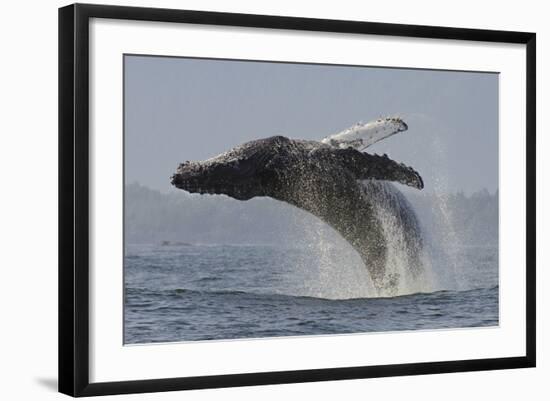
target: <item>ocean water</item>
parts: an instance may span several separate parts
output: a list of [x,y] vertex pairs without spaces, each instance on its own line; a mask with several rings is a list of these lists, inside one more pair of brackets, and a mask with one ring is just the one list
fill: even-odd
[[374,292],[363,264],[351,247],[332,246],[323,248],[284,245],[126,244],[124,278],[125,283],[124,340],[125,344],[310,335],[495,326],[499,324],[498,251],[497,246],[455,247],[445,254],[432,251],[429,256],[430,274],[429,284],[385,296]]

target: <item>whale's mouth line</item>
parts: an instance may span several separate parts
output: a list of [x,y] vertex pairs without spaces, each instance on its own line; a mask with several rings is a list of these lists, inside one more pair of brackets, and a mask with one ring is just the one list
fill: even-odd
[[186,190],[190,192],[199,192],[214,193],[222,191],[226,191],[235,190],[242,188],[236,185],[229,186],[213,185],[206,185],[202,184],[182,182],[177,184],[178,188]]
[[172,178],[172,184],[178,188],[186,191],[190,193],[209,194],[215,195],[226,194],[243,194],[251,190],[253,187],[252,185],[242,184],[238,185],[222,184],[224,185],[216,184],[200,183],[196,181],[190,181],[186,180],[180,181],[174,175]]

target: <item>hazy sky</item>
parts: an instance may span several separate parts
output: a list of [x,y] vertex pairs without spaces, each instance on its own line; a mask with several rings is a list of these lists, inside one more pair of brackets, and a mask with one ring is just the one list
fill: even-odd
[[179,163],[186,160],[201,160],[220,153],[245,141],[280,134],[293,138],[319,139],[342,130],[359,121],[368,121],[382,116],[395,115],[402,117],[409,126],[409,130],[385,140],[368,149],[372,153],[386,153],[393,159],[411,165],[423,176],[427,191],[452,192],[461,190],[467,193],[486,188],[492,192],[498,188],[498,74],[418,70],[231,61],[157,57],[125,56],[125,171],[127,183],[138,182],[149,187],[165,191],[170,189],[169,179]]

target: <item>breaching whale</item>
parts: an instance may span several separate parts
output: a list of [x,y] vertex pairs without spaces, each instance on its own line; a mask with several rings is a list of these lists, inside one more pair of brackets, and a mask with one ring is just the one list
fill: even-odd
[[363,124],[357,124],[341,132],[318,141],[293,139],[282,136],[276,136],[250,141],[212,158],[202,161],[191,162],[187,161],[179,165],[171,180],[172,185],[191,193],[210,194],[223,194],[242,201],[257,197],[268,197],[291,204],[316,216],[334,228],[360,255],[378,292],[391,290],[399,278],[385,271],[389,250],[388,228],[384,226],[389,215],[393,232],[397,230],[406,250],[403,261],[414,276],[422,269],[419,257],[422,246],[422,238],[416,216],[405,197],[390,181],[422,189],[423,181],[420,175],[412,168],[392,160],[386,155],[369,154],[361,151],[376,142],[396,133],[407,130],[407,126],[400,118],[386,118]]

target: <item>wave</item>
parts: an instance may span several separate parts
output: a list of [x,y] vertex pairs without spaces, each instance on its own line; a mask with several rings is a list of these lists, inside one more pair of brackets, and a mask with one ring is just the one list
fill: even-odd
[[489,293],[498,292],[500,286],[496,285],[491,287],[482,287],[464,290],[442,290],[431,292],[420,292],[409,294],[392,296],[347,298],[339,299],[300,295],[294,295],[279,293],[249,291],[232,289],[233,290],[205,290],[199,289],[181,288],[157,290],[137,287],[138,288],[127,287],[125,290],[127,296],[169,296],[177,297],[186,295],[193,296],[233,296],[259,298],[266,298],[284,300],[306,300],[341,303],[342,302],[367,301],[386,300],[402,300],[413,299],[417,302],[421,302],[424,299],[428,300],[437,299],[440,301],[447,297],[451,298],[457,296],[466,296],[469,294]]

